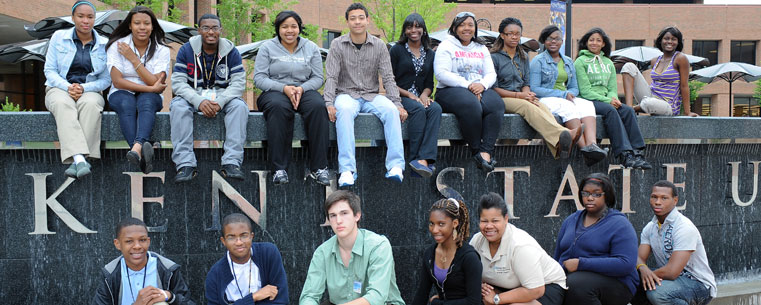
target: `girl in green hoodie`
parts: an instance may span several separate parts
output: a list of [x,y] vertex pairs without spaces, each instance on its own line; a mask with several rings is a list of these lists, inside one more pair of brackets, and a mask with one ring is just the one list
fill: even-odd
[[628,168],[649,169],[653,167],[644,159],[642,150],[646,147],[637,123],[636,114],[632,108],[618,101],[616,72],[612,61],[604,55],[610,54],[611,48],[610,39],[601,28],[593,28],[580,39],[578,48],[579,54],[574,63],[579,89],[579,97],[593,102],[597,114],[603,116],[603,120],[613,148],[614,155],[618,156],[623,166]]

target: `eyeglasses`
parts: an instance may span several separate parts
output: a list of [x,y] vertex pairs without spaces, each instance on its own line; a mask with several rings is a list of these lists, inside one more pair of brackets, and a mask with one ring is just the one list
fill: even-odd
[[581,191],[581,196],[583,197],[587,197],[600,198],[605,194],[604,192],[598,193],[592,193],[584,191]]
[[209,26],[202,26],[199,28],[201,32],[207,32],[211,31],[216,33],[220,32],[222,28],[219,26],[207,27]]
[[519,32],[509,32],[507,33],[501,33],[504,35],[510,37],[521,37],[521,33]]
[[549,42],[562,42],[563,40],[563,38],[561,37],[554,38],[550,37],[548,37],[546,41]]
[[243,233],[238,236],[229,236],[225,237],[225,240],[230,243],[235,242],[239,239],[243,242],[246,242],[252,239],[252,234],[250,233]]
[[466,12],[461,12],[457,14],[455,18],[470,17],[474,18],[475,20],[475,15],[473,13],[465,11]]

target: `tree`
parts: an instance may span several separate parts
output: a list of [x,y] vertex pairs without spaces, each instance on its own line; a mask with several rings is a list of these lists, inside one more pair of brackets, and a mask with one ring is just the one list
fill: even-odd
[[[226,0],[215,6],[223,28],[223,36],[239,46],[241,38],[250,35],[252,41],[258,41],[274,37],[275,30],[272,23],[279,12],[280,12],[299,2],[294,0],[289,1],[271,0],[258,0],[254,1],[246,0]],[[309,24],[304,24],[305,29],[301,36],[314,41],[317,39],[317,27]]]
[[115,9],[128,11],[137,5],[142,5],[148,7],[153,11],[157,18],[172,22],[183,24],[181,16],[185,12],[177,7],[188,0],[144,0],[140,1],[128,0],[102,0],[103,3],[110,5]]
[[445,3],[444,0],[371,0],[368,8],[371,19],[373,23],[382,33],[381,38],[386,42],[397,41],[403,30],[401,27],[406,17],[411,13],[416,12],[424,18],[429,33],[435,31],[445,20],[445,15],[456,7],[456,3]]
[[755,86],[754,91],[753,98],[757,100],[760,107],[761,105],[761,79],[755,82],[756,84],[756,88]]
[[706,84],[702,82],[695,80],[693,80],[689,81],[690,98],[690,102],[694,102],[699,96],[699,94],[702,89]]

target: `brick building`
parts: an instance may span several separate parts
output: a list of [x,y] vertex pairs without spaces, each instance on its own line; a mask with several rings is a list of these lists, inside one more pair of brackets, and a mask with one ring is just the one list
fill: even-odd
[[[638,45],[653,46],[653,40],[663,27],[673,25],[678,26],[685,36],[685,53],[709,58],[711,64],[738,61],[759,65],[759,42],[761,35],[761,5],[704,5],[701,0],[651,1],[635,0],[602,1],[598,0],[575,0],[573,5],[572,26],[572,54],[576,54],[576,44],[585,31],[594,26],[602,27],[611,37],[614,42],[614,49]],[[460,11],[471,11],[480,19],[485,19],[495,32],[501,19],[510,16],[520,18],[524,25],[524,36],[536,38],[549,19],[549,0],[467,0],[457,1],[457,8],[448,14],[447,21],[439,27],[445,28],[453,16]],[[29,40],[23,29],[23,24],[31,24],[47,16],[67,15],[71,4],[70,0],[33,0],[29,1],[7,1],[0,8],[0,27],[6,35],[0,36],[0,44]],[[26,108],[44,110],[44,103],[39,94],[44,80],[39,61],[14,65],[0,64],[0,98],[7,94],[14,101],[22,99]],[[345,9],[353,0],[301,0],[291,8],[301,14],[305,23],[318,25],[323,35],[322,46],[327,48],[330,40],[347,27],[343,17]],[[705,86],[701,92],[696,111],[715,116],[726,116],[730,113],[729,98],[729,87],[726,82],[720,81]],[[208,12],[215,13],[213,6],[218,0],[189,0],[179,6],[186,12],[184,18],[189,25],[201,15]],[[755,84],[738,81],[733,84],[734,105],[758,105],[758,101],[751,97]],[[247,95],[248,104],[253,105],[253,93]],[[378,35],[377,30],[372,27],[371,32]],[[619,83],[619,92],[623,94],[622,87]],[[757,109],[753,114],[759,116]]]

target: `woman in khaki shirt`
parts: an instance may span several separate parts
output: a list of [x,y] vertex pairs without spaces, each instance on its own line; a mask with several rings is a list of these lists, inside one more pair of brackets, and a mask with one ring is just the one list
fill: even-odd
[[505,202],[498,194],[491,192],[480,197],[479,213],[480,217],[479,224],[480,231],[471,239],[470,243],[480,255],[483,267],[482,280],[482,296],[484,305],[514,304],[553,305],[559,305],[563,303],[566,290],[565,274],[561,266],[541,248],[537,241],[526,232],[508,223],[507,208]]

